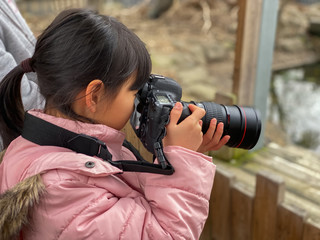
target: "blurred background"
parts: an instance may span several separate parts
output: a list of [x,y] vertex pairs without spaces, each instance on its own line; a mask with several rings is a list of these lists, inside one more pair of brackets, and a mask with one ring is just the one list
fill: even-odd
[[[48,25],[56,14],[63,9],[73,7],[87,7],[95,9],[101,13],[114,16],[124,23],[137,34],[146,44],[151,54],[153,65],[153,73],[165,75],[178,81],[183,86],[184,100],[214,101],[216,93],[232,94],[232,84],[239,8],[237,0],[122,0],[18,0],[17,4],[23,16],[36,36]],[[273,61],[273,71],[268,104],[268,122],[266,128],[266,143],[274,142],[280,145],[295,144],[311,150],[320,153],[320,92],[319,86],[320,82],[320,0],[280,0],[277,31]]]

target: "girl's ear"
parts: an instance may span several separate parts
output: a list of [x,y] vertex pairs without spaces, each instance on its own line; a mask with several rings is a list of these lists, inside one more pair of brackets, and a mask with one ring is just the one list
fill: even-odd
[[93,80],[87,85],[85,96],[85,99],[86,105],[91,112],[95,113],[97,109],[97,106],[100,100],[101,100],[105,93],[104,84],[101,80],[97,79]]

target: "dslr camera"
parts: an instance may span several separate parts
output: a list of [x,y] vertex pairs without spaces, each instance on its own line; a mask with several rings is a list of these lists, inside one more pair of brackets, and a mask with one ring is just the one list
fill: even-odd
[[203,123],[202,128],[204,135],[209,127],[212,118],[216,118],[218,123],[223,121],[224,125],[223,136],[230,135],[230,139],[226,145],[233,148],[252,149],[258,141],[261,131],[261,126],[260,113],[253,108],[236,106],[227,106],[211,102],[185,102],[181,101],[182,93],[182,89],[180,85],[172,79],[158,75],[150,75],[148,82],[139,90],[135,102],[135,108],[130,120],[131,125],[140,140],[148,151],[158,157],[159,153],[159,149],[161,149],[160,154],[163,154],[162,149],[162,140],[166,133],[165,127],[169,122],[170,111],[178,101],[182,103],[183,109],[179,122],[180,122],[191,114],[191,112],[188,107],[189,104],[194,104],[204,109],[206,113],[202,119]]

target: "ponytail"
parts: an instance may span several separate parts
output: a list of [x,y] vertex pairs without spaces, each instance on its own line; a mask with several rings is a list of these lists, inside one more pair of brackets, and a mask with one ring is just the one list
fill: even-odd
[[17,66],[6,75],[0,84],[0,132],[3,142],[3,148],[6,148],[10,143],[13,140],[20,135],[23,127],[24,115],[24,109],[21,96],[21,83],[24,73],[32,70],[25,68],[25,60],[22,64]]

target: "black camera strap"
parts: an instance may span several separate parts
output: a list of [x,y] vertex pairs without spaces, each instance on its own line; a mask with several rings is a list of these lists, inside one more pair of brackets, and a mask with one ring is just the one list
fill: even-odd
[[112,161],[112,156],[105,143],[94,137],[83,134],[78,134],[48,122],[28,113],[25,113],[24,125],[22,133],[22,137],[36,144],[44,146],[57,146],[67,148],[73,151],[91,156],[97,156],[108,162],[112,165],[124,171],[133,172],[142,172],[169,175],[173,174],[174,169],[168,161],[157,164],[150,163],[143,159],[143,158],[130,142],[124,140],[123,146],[129,149],[136,157],[138,161],[130,160]]

